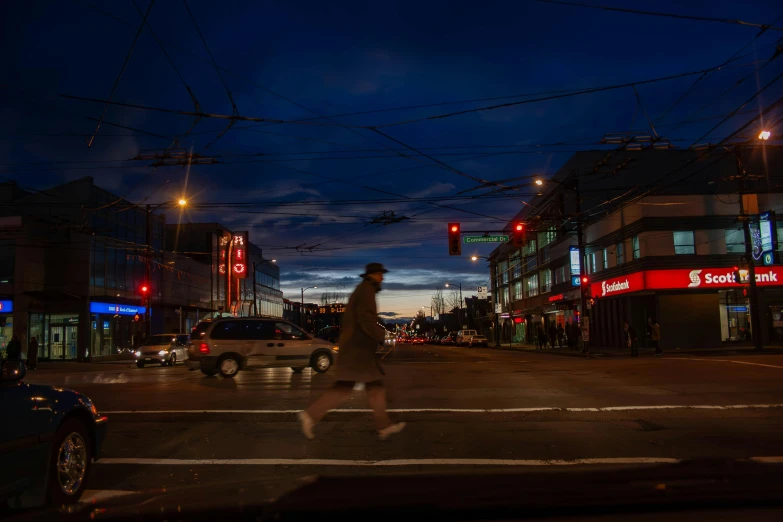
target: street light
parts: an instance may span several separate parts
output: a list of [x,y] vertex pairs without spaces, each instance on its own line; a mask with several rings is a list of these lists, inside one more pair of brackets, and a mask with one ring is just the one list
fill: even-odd
[[183,198],[180,198],[177,203],[181,207],[183,207],[187,205],[187,200]]
[[303,321],[304,317],[304,294],[305,290],[311,289],[315,289],[319,288],[316,286],[312,286],[314,287],[303,287],[301,290],[301,297],[300,318],[300,326],[304,327]]
[[[462,294],[461,283],[458,283],[457,285],[459,289],[459,299],[458,316],[459,324],[462,325]],[[448,283],[445,283],[445,287],[450,287],[450,283],[446,282]],[[461,330],[461,325],[460,328]]]
[[541,179],[537,179],[536,178],[535,183],[537,186],[541,186],[543,185],[543,181]]
[[767,130],[762,130],[759,135],[758,138],[761,140],[767,140],[770,138],[771,134],[771,132]]

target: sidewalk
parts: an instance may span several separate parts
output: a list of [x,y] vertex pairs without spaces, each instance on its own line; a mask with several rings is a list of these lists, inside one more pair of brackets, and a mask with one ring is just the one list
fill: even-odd
[[[682,355],[716,356],[739,355],[783,355],[783,346],[776,345],[763,348],[759,353],[751,346],[733,346],[702,348],[677,348],[664,351],[663,356]],[[565,347],[561,348],[547,348],[538,350],[534,344],[518,343],[504,344],[499,347],[489,346],[495,349],[509,350],[574,357],[585,357],[588,355],[578,350],[571,350]],[[589,347],[589,356],[612,358],[622,357],[630,358],[630,350],[605,347]],[[655,353],[653,348],[639,347],[639,357],[652,357]]]

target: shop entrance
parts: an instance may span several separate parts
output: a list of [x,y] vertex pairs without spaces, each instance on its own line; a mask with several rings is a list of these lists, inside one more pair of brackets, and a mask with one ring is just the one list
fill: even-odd
[[[51,322],[49,326],[49,332],[50,356],[52,360],[63,360],[76,359],[77,355],[78,323],[78,317],[70,317],[57,319],[64,319],[68,322]],[[52,316],[53,321],[57,316]]]

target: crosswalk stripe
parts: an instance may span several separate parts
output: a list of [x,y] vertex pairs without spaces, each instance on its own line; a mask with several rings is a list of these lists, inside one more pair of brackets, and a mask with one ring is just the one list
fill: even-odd
[[[480,413],[484,414],[501,413],[570,412],[599,412],[690,409],[701,410],[726,410],[783,408],[783,402],[774,404],[748,404],[726,405],[653,405],[586,407],[534,407],[512,408],[399,408],[389,409],[389,413]],[[109,415],[157,414],[294,414],[303,410],[299,409],[231,409],[227,410],[209,409],[192,409],[188,410],[114,410],[102,411],[102,413]],[[370,413],[372,409],[354,408],[344,408],[330,411],[337,413]]]

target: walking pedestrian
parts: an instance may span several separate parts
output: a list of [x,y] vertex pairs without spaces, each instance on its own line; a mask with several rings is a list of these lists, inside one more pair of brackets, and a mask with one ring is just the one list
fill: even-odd
[[638,357],[638,340],[635,332],[632,327],[630,327],[627,321],[624,321],[624,327],[626,343],[631,352],[631,357]]
[[36,337],[32,336],[29,343],[28,347],[27,360],[27,368],[32,370],[36,368],[38,359],[38,343]]
[[549,330],[549,338],[552,349],[553,348],[555,347],[557,340],[557,329],[554,323],[550,323]]
[[375,355],[376,347],[385,341],[385,329],[378,324],[376,297],[376,293],[381,290],[381,283],[387,270],[379,263],[371,263],[366,266],[365,272],[359,276],[363,279],[351,296],[344,312],[339,344],[339,355],[336,366],[337,382],[329,389],[305,411],[299,414],[302,432],[307,439],[314,439],[313,427],[331,410],[338,406],[349,397],[357,384],[363,385],[375,420],[379,438],[384,441],[391,435],[401,432],[405,426],[405,422],[391,423],[386,410],[386,391],[382,380],[385,373]]
[[11,341],[7,344],[6,348],[7,358],[10,360],[21,360],[22,347],[20,342],[17,336],[13,334]]
[[659,345],[660,341],[660,326],[654,318],[650,317],[648,320],[648,325],[650,329],[651,333],[651,339],[653,346],[655,350],[655,356],[662,356],[662,351]]
[[559,347],[562,348],[563,346],[564,336],[565,332],[564,328],[562,324],[558,324],[557,329],[557,338]]
[[536,339],[537,349],[543,349],[546,344],[546,336],[544,332],[543,328],[539,323],[536,330]]

